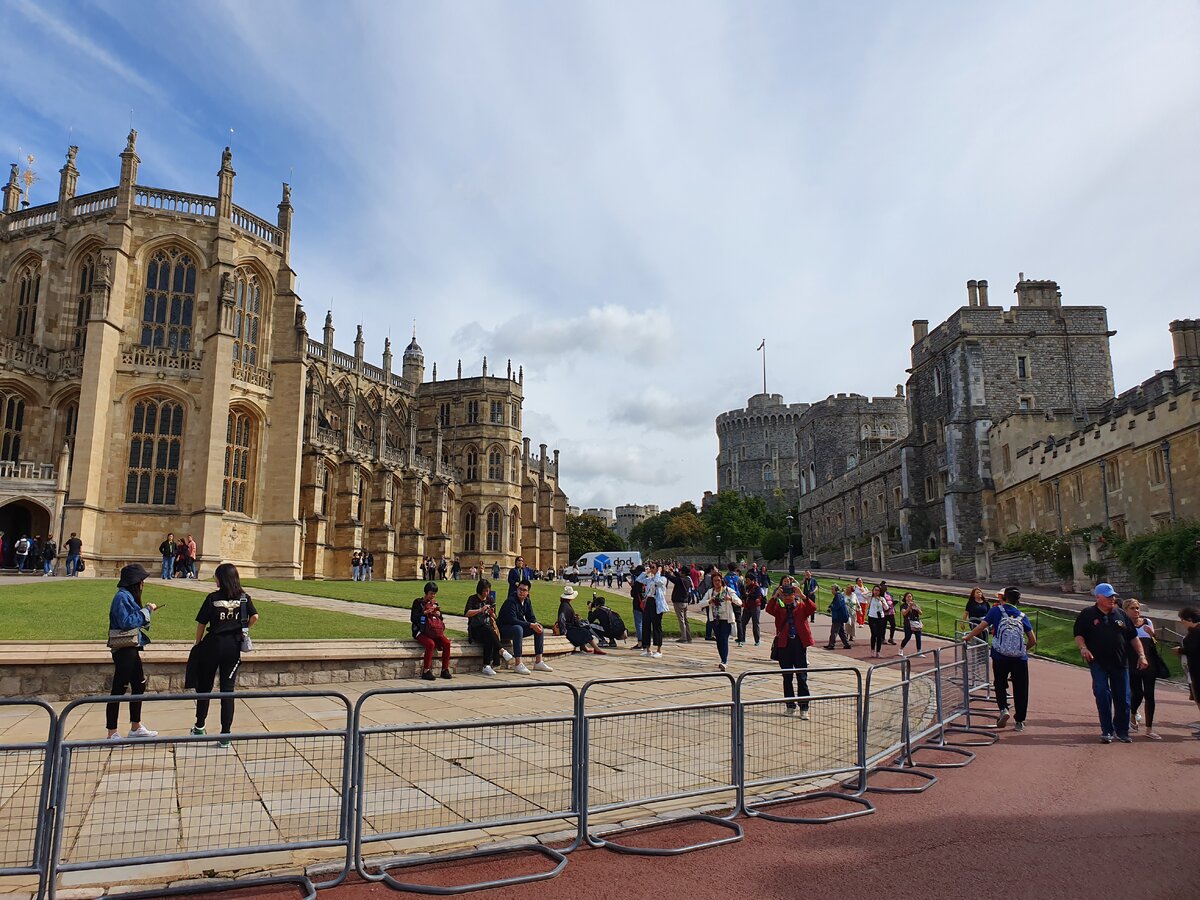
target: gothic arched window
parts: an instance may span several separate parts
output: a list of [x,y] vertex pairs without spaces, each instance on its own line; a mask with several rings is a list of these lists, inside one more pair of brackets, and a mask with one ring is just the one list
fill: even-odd
[[25,399],[18,394],[0,391],[0,440],[0,460],[17,462],[20,457],[25,405]]
[[72,331],[72,346],[77,349],[83,349],[86,343],[87,323],[90,317],[92,295],[98,252],[87,253],[80,263],[78,273],[78,292],[75,299],[75,313]]
[[255,454],[256,430],[253,417],[249,413],[233,410],[228,414],[223,490],[223,508],[230,512],[247,513],[251,508],[250,487],[252,483]]
[[503,454],[499,447],[494,447],[489,451],[488,458],[488,480],[499,481],[503,480],[504,474]]
[[487,552],[501,552],[501,514],[500,509],[493,508],[489,509],[486,515],[486,546]]
[[234,340],[233,351],[233,362],[258,367],[260,330],[262,307],[262,288],[258,275],[250,268],[240,268],[235,275],[233,329]]
[[134,406],[130,431],[131,435],[125,503],[132,504],[176,505],[177,499],[184,417],[183,405],[175,400],[160,396],[140,400]]
[[162,347],[175,351],[191,351],[196,285],[196,266],[189,254],[176,247],[157,250],[148,262],[140,344],[150,347]]
[[13,336],[19,339],[30,339],[34,338],[40,291],[40,263],[36,260],[26,263],[18,272],[16,280],[17,304]]
[[469,447],[466,452],[465,457],[466,461],[465,470],[465,481],[471,481],[478,480],[478,451],[473,447]]
[[476,537],[477,529],[477,515],[473,507],[468,507],[464,510],[463,517],[463,528],[462,543],[463,551],[469,553],[476,552],[477,548],[477,541]]

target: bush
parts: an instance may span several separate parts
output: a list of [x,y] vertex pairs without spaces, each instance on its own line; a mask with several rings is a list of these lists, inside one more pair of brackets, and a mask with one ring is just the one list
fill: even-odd
[[1188,581],[1194,580],[1200,565],[1200,521],[1183,521],[1173,526],[1128,539],[1114,548],[1118,558],[1143,593],[1147,595],[1151,592],[1156,575],[1160,572],[1172,573]]
[[1024,531],[1010,536],[999,549],[1003,553],[1022,553],[1031,557],[1035,562],[1048,563],[1057,577],[1064,580],[1073,577],[1073,567],[1071,555],[1071,539],[1069,535],[1057,535],[1034,531]]
[[1107,567],[1102,562],[1090,560],[1083,566],[1083,572],[1092,580],[1093,584],[1103,581],[1107,575]]
[[928,564],[939,563],[941,556],[940,550],[923,550],[917,552],[917,558],[919,563],[924,564]]

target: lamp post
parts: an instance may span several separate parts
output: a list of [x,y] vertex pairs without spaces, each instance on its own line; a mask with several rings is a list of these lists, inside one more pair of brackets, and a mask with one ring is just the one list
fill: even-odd
[[1164,439],[1160,446],[1162,454],[1166,480],[1171,520],[1172,525],[1176,525],[1176,519],[1175,496],[1173,488],[1173,481],[1170,462],[1170,441]]
[[717,532],[716,536],[717,554],[717,561],[719,567],[721,563],[721,534]]
[[794,576],[796,572],[794,560],[793,539],[793,527],[794,517],[790,512],[786,517],[788,528],[788,569],[789,575]]

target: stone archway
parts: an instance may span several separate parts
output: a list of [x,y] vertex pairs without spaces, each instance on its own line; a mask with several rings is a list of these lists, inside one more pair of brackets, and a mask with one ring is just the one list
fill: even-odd
[[3,548],[0,552],[0,567],[10,568],[15,565],[13,546],[23,534],[31,538],[37,535],[44,536],[51,531],[51,511],[38,502],[25,498],[20,498],[4,503],[0,508],[0,530],[3,534]]

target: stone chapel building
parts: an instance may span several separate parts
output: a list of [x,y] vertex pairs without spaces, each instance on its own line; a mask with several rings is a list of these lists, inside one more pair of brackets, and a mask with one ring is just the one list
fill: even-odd
[[0,525],[9,559],[18,536],[79,533],[88,569],[106,577],[130,561],[153,562],[164,534],[194,535],[203,573],[228,560],[249,576],[304,578],[349,577],[352,550],[364,547],[374,553],[376,578],[416,578],[422,557],[458,556],[465,569],[473,564],[510,566],[517,555],[541,570],[566,564],[566,496],[558,484],[558,451],[533,453],[521,430],[523,371],[490,374],[484,358],[479,375],[448,380],[425,381],[424,357],[414,335],[395,372],[390,343],[385,339],[379,366],[365,361],[361,326],[351,354],[335,349],[333,317],[327,316],[319,339],[310,338],[289,255],[293,211],[286,183],[274,224],[233,204],[234,169],[228,147],[222,156],[216,197],[138,185],[137,134],[130,131],[117,187],[78,196],[74,146],[61,170],[58,202],[23,209],[16,164],[4,189],[0,228]]

